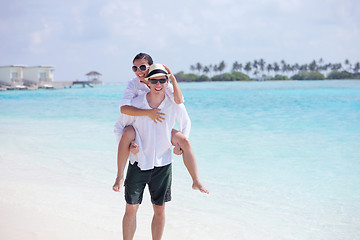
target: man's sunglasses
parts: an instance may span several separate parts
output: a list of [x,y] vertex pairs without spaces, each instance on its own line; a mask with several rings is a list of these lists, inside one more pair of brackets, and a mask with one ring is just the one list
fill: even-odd
[[166,83],[167,79],[165,78],[161,79],[149,79],[149,82],[153,84],[157,84],[157,82],[160,82],[162,84]]
[[140,68],[140,71],[144,71],[150,66],[148,66],[144,64],[143,64],[139,66],[132,66],[132,70],[135,72],[137,72]]

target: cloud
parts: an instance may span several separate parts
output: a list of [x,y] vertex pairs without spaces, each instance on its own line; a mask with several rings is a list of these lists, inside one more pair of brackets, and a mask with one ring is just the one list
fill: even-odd
[[[174,1],[158,0],[155,4],[138,0],[129,1],[109,0],[101,1],[89,0],[65,1],[43,0],[28,1],[22,0],[0,2],[0,36],[1,40],[0,51],[2,55],[0,66],[20,62],[33,61],[39,64],[43,61],[77,71],[82,66],[86,71],[86,66],[96,67],[95,63],[110,69],[113,62],[126,64],[140,51],[148,52],[155,58],[173,65],[174,70],[189,70],[189,65],[195,62],[214,63],[221,61],[250,60],[261,57],[270,62],[285,58],[288,62],[295,61],[304,62],[311,58],[321,58],[340,61],[344,58],[358,59],[360,36],[360,2],[356,0],[261,0],[257,1],[245,0],[224,0]],[[133,75],[129,71],[129,78]]]
[[117,37],[122,36],[133,37],[140,33],[148,27],[146,23],[144,11],[143,8],[145,7],[139,1],[123,2],[116,1],[112,1],[100,7],[100,10],[99,14],[105,23],[104,27],[107,27],[111,35]]
[[49,45],[51,45],[52,44],[48,41],[55,41],[55,40],[57,36],[56,32],[59,31],[61,32],[63,28],[63,24],[56,22],[50,22],[43,18],[41,21],[41,28],[37,30],[30,33],[29,34],[29,51],[32,53],[37,54],[41,54],[48,53],[49,49]]

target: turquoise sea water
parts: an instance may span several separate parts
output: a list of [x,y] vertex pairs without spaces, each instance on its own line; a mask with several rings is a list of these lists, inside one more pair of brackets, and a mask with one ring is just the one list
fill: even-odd
[[[190,190],[191,182],[180,157],[175,157],[174,169],[173,202],[169,204],[170,217],[166,229],[179,228],[188,229],[182,234],[190,239],[357,239],[360,232],[360,81],[281,81],[273,82],[180,83],[185,99],[185,103],[192,122],[190,139],[197,158],[201,179],[211,192],[208,197]],[[0,92],[0,160],[3,166],[1,179],[4,185],[11,184],[11,177],[20,171],[29,181],[42,182],[43,178],[39,173],[32,174],[26,169],[42,168],[59,175],[55,180],[44,173],[48,182],[66,186],[64,193],[74,193],[78,179],[86,180],[82,185],[91,185],[95,191],[103,192],[103,186],[111,188],[116,172],[116,147],[113,131],[113,125],[119,115],[118,104],[126,84],[98,86],[94,88],[76,88],[60,90],[16,91]],[[80,197],[69,196],[60,202],[43,204],[54,209],[59,204],[70,211],[79,208],[101,209],[104,215],[112,217],[109,209],[103,209],[104,205],[111,206],[112,202],[103,203],[99,198],[86,204],[77,202]],[[104,220],[96,223],[100,226],[110,226]],[[85,189],[84,196],[92,195]],[[122,195],[115,200],[123,201]]]

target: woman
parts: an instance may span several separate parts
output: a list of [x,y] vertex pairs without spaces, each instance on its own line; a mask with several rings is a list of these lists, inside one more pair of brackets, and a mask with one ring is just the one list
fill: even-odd
[[[136,76],[134,79],[130,80],[127,87],[124,92],[123,98],[120,103],[120,109],[121,113],[133,116],[146,116],[151,118],[156,123],[162,122],[166,116],[157,109],[139,109],[130,105],[132,99],[145,92],[149,92],[148,82],[145,78],[148,74],[149,68],[153,63],[151,56],[145,53],[140,53],[135,56],[132,69]],[[172,129],[171,143],[175,146],[174,153],[178,155],[182,154],[184,163],[193,180],[192,189],[200,191],[204,193],[209,193],[207,189],[200,182],[195,156],[191,147],[189,140],[180,132],[174,129]],[[138,146],[134,143],[135,139],[135,130],[131,125],[124,128],[122,136],[118,146],[118,154],[117,158],[118,168],[117,178],[113,186],[113,190],[118,192],[123,184],[124,178],[124,171],[130,152],[135,155],[138,151]],[[183,96],[175,77],[168,67],[164,66],[169,75],[173,85],[168,84],[164,92],[176,103],[180,105],[183,101]]]

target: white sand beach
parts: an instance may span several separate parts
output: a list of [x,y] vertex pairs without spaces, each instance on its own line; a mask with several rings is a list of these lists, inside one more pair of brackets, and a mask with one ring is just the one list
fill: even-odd
[[117,232],[105,230],[87,225],[81,222],[51,214],[47,214],[31,208],[13,204],[1,202],[0,205],[0,214],[1,212],[0,223],[1,227],[0,234],[0,239],[15,240],[46,240],[50,239],[57,240],[86,239],[90,240],[101,239],[120,239],[121,234],[120,230]]
[[[121,234],[120,222],[121,218],[109,220],[110,225],[118,221],[119,228],[104,228],[99,224],[95,224],[100,219],[91,219],[96,217],[91,207],[86,201],[89,196],[90,190],[89,186],[85,186],[83,182],[71,183],[68,178],[60,173],[35,164],[27,157],[15,159],[10,157],[11,156],[3,151],[0,157],[0,161],[3,166],[0,171],[1,175],[0,180],[0,217],[0,238],[10,240],[25,239],[29,240],[36,239],[38,240],[45,239],[118,239]],[[85,206],[90,207],[88,211]]]
[[[121,223],[125,205],[123,192],[115,193],[111,189],[113,179],[109,179],[108,184],[100,184],[91,180],[78,178],[37,164],[28,157],[17,153],[11,157],[12,153],[2,149],[4,154],[0,154],[0,162],[3,166],[0,170],[0,223],[2,227],[0,231],[0,239],[15,240],[40,240],[57,239],[61,240],[84,239],[122,239]],[[234,224],[223,222],[221,217],[217,219],[212,217],[213,213],[209,212],[194,211],[185,208],[180,199],[175,199],[167,205],[167,221],[163,239],[221,239],[225,236],[230,236],[234,234]],[[144,199],[138,213],[138,227],[136,232],[135,239],[147,239],[151,236],[150,227],[152,216],[152,208],[147,190],[144,195]],[[191,190],[189,184],[189,198],[200,195],[201,193]],[[201,204],[195,203],[193,207],[201,209]],[[229,227],[228,233],[223,231]]]

